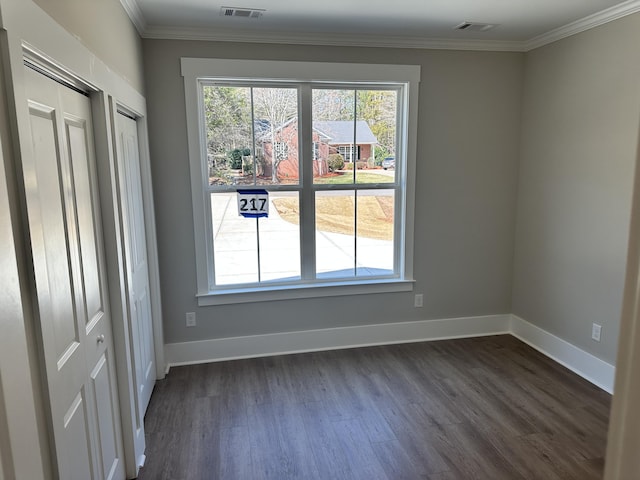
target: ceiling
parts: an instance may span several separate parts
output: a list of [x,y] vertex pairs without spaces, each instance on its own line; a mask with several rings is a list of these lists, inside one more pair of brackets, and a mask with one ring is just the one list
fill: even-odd
[[[335,45],[388,46],[517,50],[527,50],[640,10],[640,0],[338,0],[134,0],[120,0],[143,37],[152,38],[173,38],[271,42],[276,43],[309,43]],[[264,10],[258,18],[246,18],[220,15],[222,7]],[[472,29],[458,30],[454,28],[464,22],[492,24],[497,26],[486,31]]]

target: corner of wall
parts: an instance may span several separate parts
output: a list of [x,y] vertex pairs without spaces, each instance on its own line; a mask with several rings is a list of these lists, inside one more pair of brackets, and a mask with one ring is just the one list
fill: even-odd
[[512,335],[595,385],[609,393],[613,393],[615,374],[615,366],[600,359],[564,340],[538,327],[515,315],[511,315],[510,324],[510,331]]

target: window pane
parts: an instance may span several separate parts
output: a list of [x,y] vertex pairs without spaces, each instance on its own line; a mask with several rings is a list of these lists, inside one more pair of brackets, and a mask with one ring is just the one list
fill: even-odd
[[316,155],[314,146],[314,182],[318,184],[379,183],[393,183],[395,179],[395,169],[398,90],[390,90],[314,89],[312,98],[313,134],[313,141],[318,143],[320,155]]
[[211,194],[215,274],[216,284],[221,285],[256,283],[268,281],[299,281],[301,268],[300,257],[299,201],[297,192],[270,192],[270,200],[269,217],[256,219],[239,216],[237,208],[237,192]]
[[234,86],[204,86],[203,91],[205,122],[207,137],[207,162],[209,170],[209,185],[297,184],[299,180],[299,168],[297,118],[298,105],[296,88],[258,88]]
[[316,192],[316,269],[318,278],[338,278],[353,277],[355,273],[355,191],[341,191],[329,192]]
[[253,144],[251,102],[251,89],[247,87],[223,86],[203,86],[204,109],[207,143],[207,162],[209,177],[209,185],[253,184]]
[[394,190],[359,190],[357,194],[357,224],[356,228],[357,242],[357,276],[372,276],[393,274],[394,266]]
[[395,179],[397,104],[398,91],[394,90],[357,90],[357,121],[358,127],[356,139],[359,148],[356,179],[357,183],[393,183]]
[[253,88],[254,119],[256,140],[256,163],[258,180],[258,184],[299,184],[299,172],[298,123],[297,119],[298,107],[297,88]]
[[259,219],[259,233],[261,281],[282,281],[299,280],[301,268],[300,253],[300,237],[299,220],[300,216],[299,197],[298,192],[270,192],[270,202],[269,217]]
[[318,154],[314,155],[313,170],[315,184],[345,184],[354,183],[354,162],[356,161],[358,152],[354,143],[355,125],[355,89],[312,89],[312,126],[313,140],[317,145]]
[[252,218],[245,218],[238,215],[236,192],[231,193],[215,193],[211,195],[215,277],[216,285],[224,285],[259,282],[258,267],[257,220]]

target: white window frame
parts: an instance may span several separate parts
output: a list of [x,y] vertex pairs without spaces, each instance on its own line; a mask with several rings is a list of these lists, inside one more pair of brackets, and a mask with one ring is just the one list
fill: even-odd
[[320,156],[320,142],[315,142],[314,140],[313,145],[313,160],[315,161],[319,160]]
[[341,155],[346,163],[355,163],[362,160],[360,157],[361,151],[361,145],[356,145],[353,144],[349,145],[341,145],[336,148],[337,153]]
[[[411,65],[354,64],[341,63],[181,58],[181,72],[184,80],[195,242],[197,285],[196,297],[200,306],[300,298],[411,291],[414,283],[413,274],[415,187],[418,89],[420,78],[420,66]],[[397,275],[392,278],[377,278],[357,277],[335,281],[249,287],[211,288],[213,281],[213,249],[207,238],[212,233],[208,191],[208,175],[206,157],[206,132],[203,123],[203,104],[201,100],[201,84],[213,81],[226,81],[231,80],[251,82],[266,81],[303,83],[316,82],[331,84],[356,83],[360,86],[370,83],[373,89],[379,84],[401,85],[401,102],[405,105],[404,115],[398,119],[398,145],[396,179],[403,186],[396,200],[396,237]],[[302,157],[313,158],[312,131],[301,131]],[[307,202],[315,193],[311,177],[305,176],[300,186],[301,202]],[[301,125],[311,122],[310,106],[301,105],[299,113]],[[302,252],[301,263],[315,262],[315,258],[306,258]],[[310,238],[302,230],[301,224],[301,237]],[[305,245],[301,245],[301,252],[305,251]]]

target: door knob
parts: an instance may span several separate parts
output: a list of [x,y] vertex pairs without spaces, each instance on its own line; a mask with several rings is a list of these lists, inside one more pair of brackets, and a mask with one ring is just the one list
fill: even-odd
[[104,334],[99,334],[101,335],[98,335],[96,340],[98,344],[104,343],[105,339],[105,338]]

